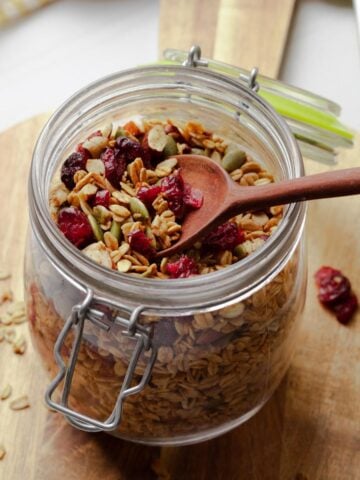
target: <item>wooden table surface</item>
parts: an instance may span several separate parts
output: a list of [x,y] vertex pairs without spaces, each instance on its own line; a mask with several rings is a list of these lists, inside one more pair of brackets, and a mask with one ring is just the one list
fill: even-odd
[[[359,312],[348,326],[342,326],[318,304],[313,280],[313,272],[323,264],[331,265],[344,271],[350,278],[355,290],[360,296],[360,199],[355,197],[318,201],[310,204],[308,221],[309,281],[302,330],[290,370],[273,397],[258,414],[242,426],[214,440],[187,447],[171,448],[146,447],[128,443],[104,434],[91,435],[75,430],[59,415],[48,411],[42,400],[48,379],[30,343],[24,355],[15,355],[7,342],[0,343],[0,386],[8,382],[14,387],[10,399],[0,402],[0,443],[8,450],[0,465],[0,480],[99,480],[151,480],[155,479],[192,480],[357,480],[360,470],[360,410],[359,406],[360,390],[360,317]],[[27,222],[27,174],[34,142],[47,116],[43,114],[0,134],[0,163],[3,173],[0,177],[0,217],[2,221],[0,240],[0,267],[11,269],[12,279],[0,282],[0,293],[10,286],[18,300],[23,297],[22,268]],[[192,30],[209,32],[201,38],[204,53],[245,66],[266,65],[266,57],[261,64],[254,55],[264,48],[257,42],[250,42],[249,48],[256,47],[248,65],[231,57],[214,54],[217,50],[210,45],[221,44],[228,28],[232,31],[232,41],[235,45],[239,32],[230,20],[233,15],[241,15],[239,8],[247,8],[253,18],[264,19],[258,7],[258,17],[253,12],[253,8],[271,4],[263,1],[194,0],[185,4],[185,0],[162,0],[161,39],[165,32],[173,35],[173,42],[166,41],[167,46],[186,48],[181,42],[188,37],[187,22],[175,35],[166,22],[165,9],[171,5],[179,19],[183,19],[189,9],[197,9],[197,19],[201,13],[202,22],[193,22]],[[273,12],[288,13],[280,21],[283,40],[273,35],[276,44],[269,69],[262,68],[263,73],[277,73],[289,23],[292,1],[274,2]],[[360,147],[359,138],[354,149],[340,154],[338,167],[344,168],[359,165]],[[23,394],[29,395],[31,408],[16,412],[9,408],[9,400]],[[307,174],[324,171],[327,167],[306,159]],[[28,337],[27,324],[16,327]],[[283,9],[275,8],[275,4],[283,4]],[[270,49],[271,34],[267,41]]]

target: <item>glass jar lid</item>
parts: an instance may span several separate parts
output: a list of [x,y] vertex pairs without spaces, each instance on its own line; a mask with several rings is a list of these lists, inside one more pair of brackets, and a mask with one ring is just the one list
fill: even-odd
[[333,101],[313,93],[271,78],[258,74],[256,68],[250,72],[244,69],[214,60],[201,57],[201,48],[194,45],[188,52],[168,48],[164,52],[164,58],[169,62],[202,69],[210,69],[228,77],[235,78],[243,82],[252,81],[259,96],[265,100],[285,119],[298,142],[303,155],[318,161],[329,163],[336,163],[337,148],[349,148],[353,146],[354,132],[339,120],[341,107]]

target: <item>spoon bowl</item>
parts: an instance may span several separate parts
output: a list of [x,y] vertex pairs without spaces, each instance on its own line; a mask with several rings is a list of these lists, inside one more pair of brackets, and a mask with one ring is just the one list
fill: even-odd
[[315,199],[349,195],[360,193],[360,168],[336,170],[319,174],[252,187],[248,186],[238,186],[220,164],[205,156],[187,154],[175,156],[183,178],[191,187],[199,189],[203,195],[203,205],[198,209],[190,211],[186,216],[182,224],[182,233],[180,239],[170,247],[157,253],[158,257],[168,256],[187,248],[199,239],[204,237],[214,229],[237,214],[267,208],[272,206]]

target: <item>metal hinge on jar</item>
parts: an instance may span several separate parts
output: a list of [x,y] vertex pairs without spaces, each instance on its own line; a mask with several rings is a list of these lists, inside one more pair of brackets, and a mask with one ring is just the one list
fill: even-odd
[[[73,307],[71,313],[59,335],[54,347],[54,354],[56,362],[59,367],[59,372],[49,386],[45,395],[46,402],[49,407],[64,414],[68,421],[79,429],[90,432],[105,431],[112,431],[118,428],[121,420],[123,402],[126,397],[141,392],[150,380],[152,369],[156,359],[156,350],[152,347],[150,337],[150,329],[138,324],[138,320],[145,307],[141,305],[132,310],[130,308],[113,304],[108,300],[99,297],[95,298],[92,291],[88,289],[86,296],[82,303]],[[108,332],[114,324],[123,327],[123,334],[135,339],[136,341],[123,382],[112,412],[105,421],[100,421],[75,411],[69,407],[68,403],[74,373],[82,339],[84,326],[87,320]],[[150,351],[146,367],[140,382],[135,386],[131,386],[135,370],[141,354],[146,351]],[[75,335],[69,359],[66,365],[61,355],[61,350],[68,335],[72,329],[75,329]],[[53,400],[52,396],[63,380],[64,383],[59,403]],[[125,318],[119,314],[119,308],[130,317]],[[116,314],[111,313],[112,309],[116,309]]]
[[[197,45],[193,45],[190,49],[188,53],[187,58],[182,65],[188,67],[209,67],[209,62],[201,58],[201,48]],[[258,92],[260,87],[257,81],[258,67],[253,67],[249,75],[246,75],[242,73],[239,74],[239,80],[245,83],[247,87],[255,92]]]

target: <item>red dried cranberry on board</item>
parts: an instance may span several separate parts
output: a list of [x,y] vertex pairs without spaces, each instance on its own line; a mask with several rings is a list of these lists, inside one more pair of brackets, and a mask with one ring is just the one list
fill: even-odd
[[75,152],[70,155],[65,161],[62,166],[61,171],[61,180],[69,190],[73,189],[75,185],[74,179],[73,178],[75,173],[79,170],[84,170],[86,166],[87,161],[90,156],[87,150],[83,149],[83,151],[79,152]]
[[193,274],[197,274],[198,272],[197,266],[195,261],[191,258],[184,254],[182,254],[178,260],[174,262],[168,263],[166,266],[166,270],[168,274],[169,274],[171,278],[186,278]]
[[351,290],[351,285],[349,279],[338,270],[328,266],[323,266],[315,274],[315,278],[316,284],[319,290],[318,296],[319,300],[326,308],[334,313],[338,321],[343,324],[347,324],[350,320],[358,307],[358,301],[356,295]]
[[161,191],[161,187],[159,186],[153,186],[151,187],[142,187],[138,190],[137,195],[137,196],[147,207],[151,207],[152,204]]
[[95,239],[94,237],[92,229],[86,216],[83,212],[78,209],[74,207],[67,207],[60,210],[58,217],[58,224],[60,229],[67,239],[77,247],[81,248],[85,246]]
[[318,297],[322,304],[329,305],[334,304],[342,300],[347,298],[349,294],[351,289],[349,280],[338,270],[334,269],[330,267],[323,267],[315,274],[315,278],[319,291]]
[[347,324],[350,320],[358,307],[358,302],[357,298],[354,294],[350,294],[346,299],[333,306],[332,309],[334,312],[338,321],[343,324]]

